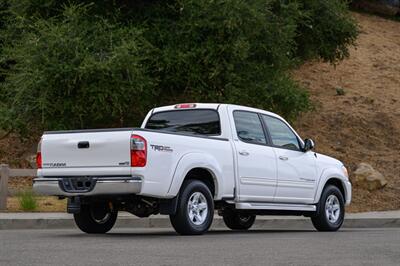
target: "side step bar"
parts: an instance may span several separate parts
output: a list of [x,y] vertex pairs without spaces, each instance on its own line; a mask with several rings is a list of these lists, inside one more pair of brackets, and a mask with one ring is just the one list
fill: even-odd
[[314,205],[293,204],[275,203],[267,203],[249,202],[246,202],[242,203],[236,203],[235,206],[236,209],[249,210],[279,210],[298,211],[316,211],[316,206]]

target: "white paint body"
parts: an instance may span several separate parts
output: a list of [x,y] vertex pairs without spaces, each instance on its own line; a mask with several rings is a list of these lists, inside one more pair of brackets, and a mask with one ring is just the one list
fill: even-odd
[[[162,107],[151,110],[143,122],[141,129],[107,130],[91,132],[83,131],[43,134],[41,148],[43,168],[38,170],[38,180],[33,187],[40,193],[50,195],[81,195],[78,193],[66,193],[55,186],[57,177],[74,176],[95,176],[112,178],[120,176],[136,178],[130,192],[128,185],[121,190],[121,183],[114,187],[111,182],[104,182],[101,193],[111,194],[128,193],[159,198],[173,198],[177,195],[188,172],[195,168],[203,168],[210,172],[213,177],[216,190],[214,200],[226,200],[235,204],[239,208],[265,209],[269,205],[273,209],[297,209],[290,206],[311,205],[318,203],[323,189],[327,181],[332,178],[339,179],[343,186],[347,205],[351,200],[351,185],[343,169],[343,164],[336,159],[310,151],[306,152],[289,150],[266,145],[260,145],[243,142],[238,138],[232,112],[239,110],[264,114],[275,117],[286,123],[302,142],[300,138],[284,119],[274,113],[247,107],[222,104],[196,104],[196,108],[213,109],[218,112],[221,124],[221,135],[214,137],[202,137],[190,135],[174,134],[151,130],[143,130],[151,114],[163,111],[176,110],[173,106]],[[130,139],[132,134],[141,135],[147,142],[147,163],[145,167],[130,167]],[[172,152],[154,150],[149,145],[159,145],[171,147]],[[79,141],[90,141],[90,149],[80,149],[76,147]],[[96,195],[95,189],[90,195]],[[48,182],[53,177],[53,184]],[[288,158],[281,161],[280,157]]]

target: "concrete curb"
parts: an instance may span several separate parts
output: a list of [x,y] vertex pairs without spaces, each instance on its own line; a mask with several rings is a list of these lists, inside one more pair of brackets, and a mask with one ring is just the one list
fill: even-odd
[[[72,215],[64,213],[0,213],[0,230],[29,229],[69,229],[76,228]],[[400,211],[395,211],[391,212],[380,212],[353,214],[347,215],[344,224],[343,228],[400,228]],[[255,224],[252,228],[257,229],[299,229],[312,230],[313,227],[309,218],[301,217],[277,216],[258,216]],[[169,217],[158,215],[147,218],[138,218],[127,213],[120,213],[117,221],[116,228],[171,228]],[[216,215],[213,223],[212,228],[226,228],[221,217]]]

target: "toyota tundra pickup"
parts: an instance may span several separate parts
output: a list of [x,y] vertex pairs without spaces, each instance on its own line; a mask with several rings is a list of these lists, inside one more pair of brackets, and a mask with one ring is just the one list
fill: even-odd
[[227,104],[184,104],[155,108],[148,113],[140,128],[81,130],[44,132],[38,145],[37,160],[38,176],[34,181],[34,190],[38,193],[68,199],[67,212],[73,214],[77,226],[86,233],[106,233],[114,226],[119,211],[125,211],[140,217],[161,214],[169,215],[173,227],[180,234],[201,234],[209,230],[216,209],[228,228],[235,230],[247,230],[252,226],[257,215],[302,215],[310,218],[318,231],[337,231],[344,221],[345,208],[351,201],[351,186],[346,168],[340,161],[313,151],[314,143],[311,139],[303,140],[283,118],[273,113],[253,108]]

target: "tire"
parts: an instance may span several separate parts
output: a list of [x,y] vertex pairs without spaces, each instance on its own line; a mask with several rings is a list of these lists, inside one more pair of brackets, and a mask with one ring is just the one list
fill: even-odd
[[200,235],[208,231],[213,221],[214,207],[213,197],[208,187],[202,182],[198,180],[188,180],[184,182],[179,195],[177,210],[175,214],[170,216],[170,220],[173,227],[178,234],[185,235]]
[[76,224],[80,230],[86,233],[91,234],[102,234],[106,233],[111,230],[115,223],[117,218],[118,213],[118,209],[111,209],[109,205],[105,203],[95,203],[97,204],[85,205],[81,205],[81,211],[73,216]]
[[312,222],[315,228],[319,231],[335,231],[339,230],[342,225],[344,221],[345,210],[344,205],[344,198],[341,192],[337,187],[332,185],[327,185],[324,189],[319,202],[317,206],[317,212],[315,216],[311,217]]
[[225,225],[229,228],[233,230],[247,230],[254,224],[256,217],[256,215],[248,214],[241,214],[237,212],[230,210],[225,210],[222,215]]

